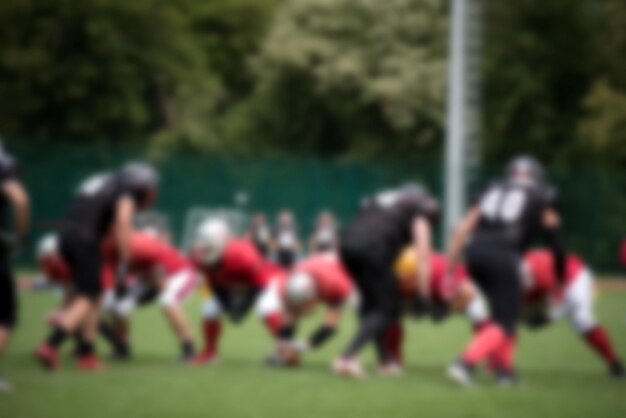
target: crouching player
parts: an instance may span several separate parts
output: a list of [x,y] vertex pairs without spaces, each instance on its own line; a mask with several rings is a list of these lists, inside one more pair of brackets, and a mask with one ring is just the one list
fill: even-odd
[[[436,322],[442,321],[451,313],[460,313],[465,315],[473,326],[474,330],[479,330],[489,322],[489,313],[485,302],[482,296],[470,279],[466,269],[462,265],[456,268],[452,277],[452,283],[444,279],[447,266],[446,256],[436,253],[432,253],[430,259],[429,274],[426,283],[421,284],[415,279],[419,266],[416,252],[408,246],[401,254],[395,263],[394,270],[399,283],[401,297],[406,303],[408,312],[417,317],[429,316]],[[403,362],[402,345],[404,332],[400,321],[397,321],[386,330],[385,347],[396,364],[400,368]]]
[[261,303],[257,303],[258,297],[272,282],[277,283],[275,279],[284,274],[281,269],[264,259],[250,240],[234,238],[226,221],[218,219],[209,219],[200,226],[192,251],[191,258],[196,268],[202,275],[213,292],[212,296],[204,301],[202,308],[203,332],[205,343],[204,349],[196,358],[196,364],[211,364],[217,359],[218,343],[221,333],[221,316],[224,311],[234,323],[239,323],[247,314],[253,305],[257,304],[257,310],[272,336],[277,336],[282,324],[282,318],[279,312],[267,314],[259,308]]
[[[267,313],[278,312],[283,315],[283,323],[279,333],[278,344],[275,351],[268,360],[268,364],[294,366],[299,364],[302,355],[312,350],[319,348],[335,335],[341,316],[342,308],[353,294],[353,287],[350,278],[335,253],[325,253],[312,256],[298,263],[292,270],[288,276],[282,278],[278,286],[270,286],[261,297],[260,305]],[[295,340],[298,321],[312,312],[320,303],[326,306],[324,321],[307,340]]]
[[593,277],[591,271],[579,257],[571,254],[567,256],[564,286],[559,286],[555,276],[555,270],[553,264],[553,258],[548,250],[538,249],[527,252],[524,257],[524,278],[523,276],[525,322],[532,328],[540,328],[564,316],[568,318],[574,331],[583,337],[586,342],[607,364],[610,376],[622,378],[626,375],[622,364],[612,345],[611,341],[605,329],[596,322],[593,307]]
[[[134,231],[131,236],[128,257],[128,271],[135,281],[107,294],[105,298],[105,308],[114,314],[117,331],[122,334],[116,337],[121,343],[117,354],[121,357],[129,356],[128,335],[128,319],[137,306],[152,290],[156,291],[156,299],[180,344],[182,359],[186,361],[193,359],[194,353],[192,332],[182,306],[198,285],[198,280],[195,272],[188,260],[173,247],[153,235]],[[119,263],[119,256],[113,245],[106,245],[104,275],[113,278],[115,268]]]

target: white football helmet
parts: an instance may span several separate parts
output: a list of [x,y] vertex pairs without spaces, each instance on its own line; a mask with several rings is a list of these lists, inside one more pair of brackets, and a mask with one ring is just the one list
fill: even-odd
[[59,245],[58,238],[56,234],[51,233],[42,237],[39,241],[37,247],[37,258],[42,259],[49,256],[57,255],[59,252]]
[[194,246],[194,250],[198,256],[201,262],[211,265],[216,264],[221,258],[228,242],[231,237],[231,232],[227,222],[222,219],[214,218],[205,221],[201,224],[196,235]]
[[285,291],[286,302],[288,306],[294,307],[298,307],[310,302],[313,301],[316,296],[316,290],[314,280],[308,273],[302,272],[296,272],[291,274],[286,282]]

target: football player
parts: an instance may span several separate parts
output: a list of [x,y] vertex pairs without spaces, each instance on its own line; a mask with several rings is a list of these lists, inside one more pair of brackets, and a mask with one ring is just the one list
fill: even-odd
[[[480,330],[489,323],[489,313],[484,299],[476,287],[472,282],[466,269],[460,265],[456,268],[453,274],[453,283],[443,279],[447,270],[447,262],[444,255],[437,253],[431,254],[428,280],[430,284],[420,287],[415,279],[415,272],[419,270],[416,252],[408,246],[397,259],[394,270],[396,276],[399,281],[401,297],[406,303],[409,313],[420,318],[426,315],[431,316],[434,321],[438,322],[446,318],[449,313],[463,313],[469,320],[475,330]],[[387,329],[385,341],[386,347],[399,367],[401,367],[403,360],[402,350],[403,330],[400,320]],[[420,289],[428,289],[429,293],[425,295],[420,295]],[[422,305],[421,300],[428,300],[427,306]]]
[[[213,293],[202,305],[203,329],[205,344],[204,350],[196,357],[196,364],[211,364],[217,359],[218,343],[221,333],[221,316],[224,311],[234,323],[239,323],[246,315],[264,289],[277,277],[283,273],[281,269],[262,257],[252,242],[246,239],[239,239],[233,236],[227,223],[220,219],[208,219],[200,226],[192,249],[191,258],[196,268],[204,278]],[[271,335],[276,336],[282,324],[282,316],[278,313],[266,314],[257,302],[257,309]]]
[[[17,161],[5,151],[1,138],[0,141],[0,210],[4,216],[8,207],[13,209],[15,220],[14,232],[10,232],[9,227],[3,223],[1,227],[0,244],[0,357],[8,345],[10,336],[17,323],[18,303],[14,280],[10,264],[11,258],[24,242],[29,228],[30,212],[29,197],[19,178]],[[0,375],[0,392],[9,392],[12,388],[9,382]]]
[[[58,287],[62,293],[62,299],[59,307],[50,313],[47,317],[47,321],[48,325],[54,326],[58,324],[63,310],[71,304],[76,294],[74,290],[71,271],[69,265],[63,258],[60,252],[58,241],[58,237],[53,233],[45,236],[41,239],[37,247],[37,259],[40,271],[45,281]],[[94,353],[82,353],[81,350],[85,343],[84,335],[90,335],[93,331],[83,327],[74,334],[74,338],[77,344],[75,352],[77,359],[77,364],[80,369],[87,371],[99,370],[104,366]],[[113,291],[114,284],[111,277],[101,273],[102,287],[105,292]],[[103,328],[104,324],[101,324],[100,330],[102,334],[114,348],[118,343],[113,334],[108,333],[106,328]]]
[[[195,272],[188,260],[173,247],[152,234],[134,231],[131,237],[128,256],[128,272],[137,282],[133,292],[116,298],[113,291],[107,294],[105,306],[114,313],[118,330],[122,330],[121,341],[128,341],[127,321],[129,317],[143,297],[152,289],[156,290],[157,294],[156,298],[181,346],[182,360],[191,360],[194,354],[192,332],[182,306],[198,285],[198,281]],[[113,276],[115,268],[120,261],[118,248],[111,243],[105,246],[105,276]],[[124,352],[128,353],[128,344],[120,353],[121,357],[125,357]]]
[[[565,282],[561,287],[555,275],[554,261],[549,251],[542,249],[536,249],[524,254],[524,308],[525,313],[524,318],[529,326],[533,328],[539,328],[549,324],[563,316],[567,317],[574,331],[582,336],[591,349],[595,351],[606,363],[611,377],[624,378],[624,368],[614,349],[609,336],[605,329],[596,320],[593,307],[593,276],[591,271],[579,257],[573,254],[567,256],[565,272]],[[493,359],[492,364],[496,369],[511,368],[512,354],[506,351],[499,356]],[[514,347],[508,347],[510,352]]]
[[[513,158],[507,169],[507,177],[488,186],[454,231],[448,250],[447,278],[451,277],[458,264],[462,251],[471,235],[472,239],[467,246],[466,255],[467,266],[473,279],[487,299],[493,322],[476,334],[459,359],[448,368],[448,376],[457,383],[466,386],[474,385],[473,370],[476,364],[499,351],[510,351],[514,345],[516,325],[522,306],[521,258],[534,236],[542,232],[551,247],[551,255],[554,259],[555,276],[561,284],[565,276],[565,251],[554,189],[544,182],[542,168],[536,160],[527,156]],[[498,382],[503,385],[510,385],[516,382],[512,361],[508,368],[498,370]]]
[[[342,233],[340,239],[340,254],[342,262],[358,290],[360,298],[359,326],[356,333],[340,357],[333,362],[332,369],[336,374],[358,378],[366,376],[357,357],[362,348],[370,342],[374,342],[377,349],[379,364],[389,368],[384,374],[392,374],[399,372],[384,345],[385,331],[397,318],[400,312],[400,303],[398,283],[393,272],[394,261],[402,249],[411,242],[420,259],[430,260],[432,230],[438,211],[438,204],[422,186],[415,184],[407,185],[384,191],[367,200],[355,218]],[[424,279],[419,282],[423,287],[427,282],[429,262],[423,262],[416,276]],[[425,288],[422,294],[429,293]]]
[[[310,351],[321,347],[336,334],[343,307],[354,294],[351,280],[335,253],[325,253],[313,255],[297,263],[289,274],[280,278],[276,285],[270,286],[261,297],[260,304],[262,310],[266,310],[268,314],[272,312],[280,312],[283,316],[283,323],[279,333],[279,340],[274,355],[270,357],[270,364],[289,365],[294,365],[298,363],[302,355]],[[294,340],[299,320],[311,313],[320,302],[326,306],[324,321],[307,340]]]
[[[108,234],[113,234],[115,245],[119,253],[120,262],[116,268],[116,282],[119,292],[123,291],[124,281],[127,276],[133,218],[136,212],[149,208],[155,199],[158,186],[158,175],[152,167],[143,163],[129,163],[118,171],[99,174],[88,178],[80,187],[60,228],[59,241],[61,252],[72,272],[72,280],[77,297],[62,312],[58,323],[45,341],[41,343],[36,352],[36,358],[47,370],[55,370],[58,366],[58,349],[69,335],[74,334],[80,326],[86,323],[98,323],[102,292],[101,275],[103,264],[101,249],[104,240]],[[93,341],[95,334],[81,348],[81,353],[87,355],[94,352]],[[89,328],[97,330],[97,325]]]

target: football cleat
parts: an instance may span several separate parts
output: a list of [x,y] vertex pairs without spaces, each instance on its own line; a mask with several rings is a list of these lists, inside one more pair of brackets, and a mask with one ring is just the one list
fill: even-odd
[[190,364],[201,365],[212,365],[216,363],[218,359],[217,353],[213,351],[208,351],[204,350],[193,358],[190,362]]
[[504,388],[511,388],[519,385],[519,379],[517,373],[513,371],[497,370],[495,374],[496,381],[498,386]]
[[474,386],[474,382],[473,373],[472,369],[461,360],[458,360],[451,364],[447,370],[447,374],[448,378],[463,387],[469,388]]
[[378,370],[378,374],[383,377],[398,377],[404,375],[404,370],[401,364],[394,361],[379,365]]
[[623,366],[621,362],[618,361],[610,365],[609,372],[610,376],[616,379],[622,379],[626,378],[626,373]]
[[53,347],[45,343],[40,345],[36,351],[35,356],[39,363],[46,369],[50,371],[53,371],[58,368],[59,364],[59,356],[57,350]]
[[367,377],[365,372],[358,360],[347,359],[341,358],[337,358],[332,364],[332,371],[337,375],[357,379],[362,379]]
[[95,355],[87,355],[81,357],[77,360],[77,364],[78,368],[84,371],[89,372],[94,372],[103,370],[107,367],[104,362],[100,360],[100,358]]

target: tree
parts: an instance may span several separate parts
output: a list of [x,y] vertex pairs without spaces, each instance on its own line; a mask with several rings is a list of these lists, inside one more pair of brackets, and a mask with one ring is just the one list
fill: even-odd
[[373,0],[291,0],[280,9],[259,54],[253,62],[257,83],[254,97],[239,109],[241,121],[249,120],[234,136],[260,138],[278,150],[336,155],[355,154],[360,156],[395,155],[420,152],[438,145],[442,135],[444,103],[446,11],[438,0],[391,0],[384,2]]

